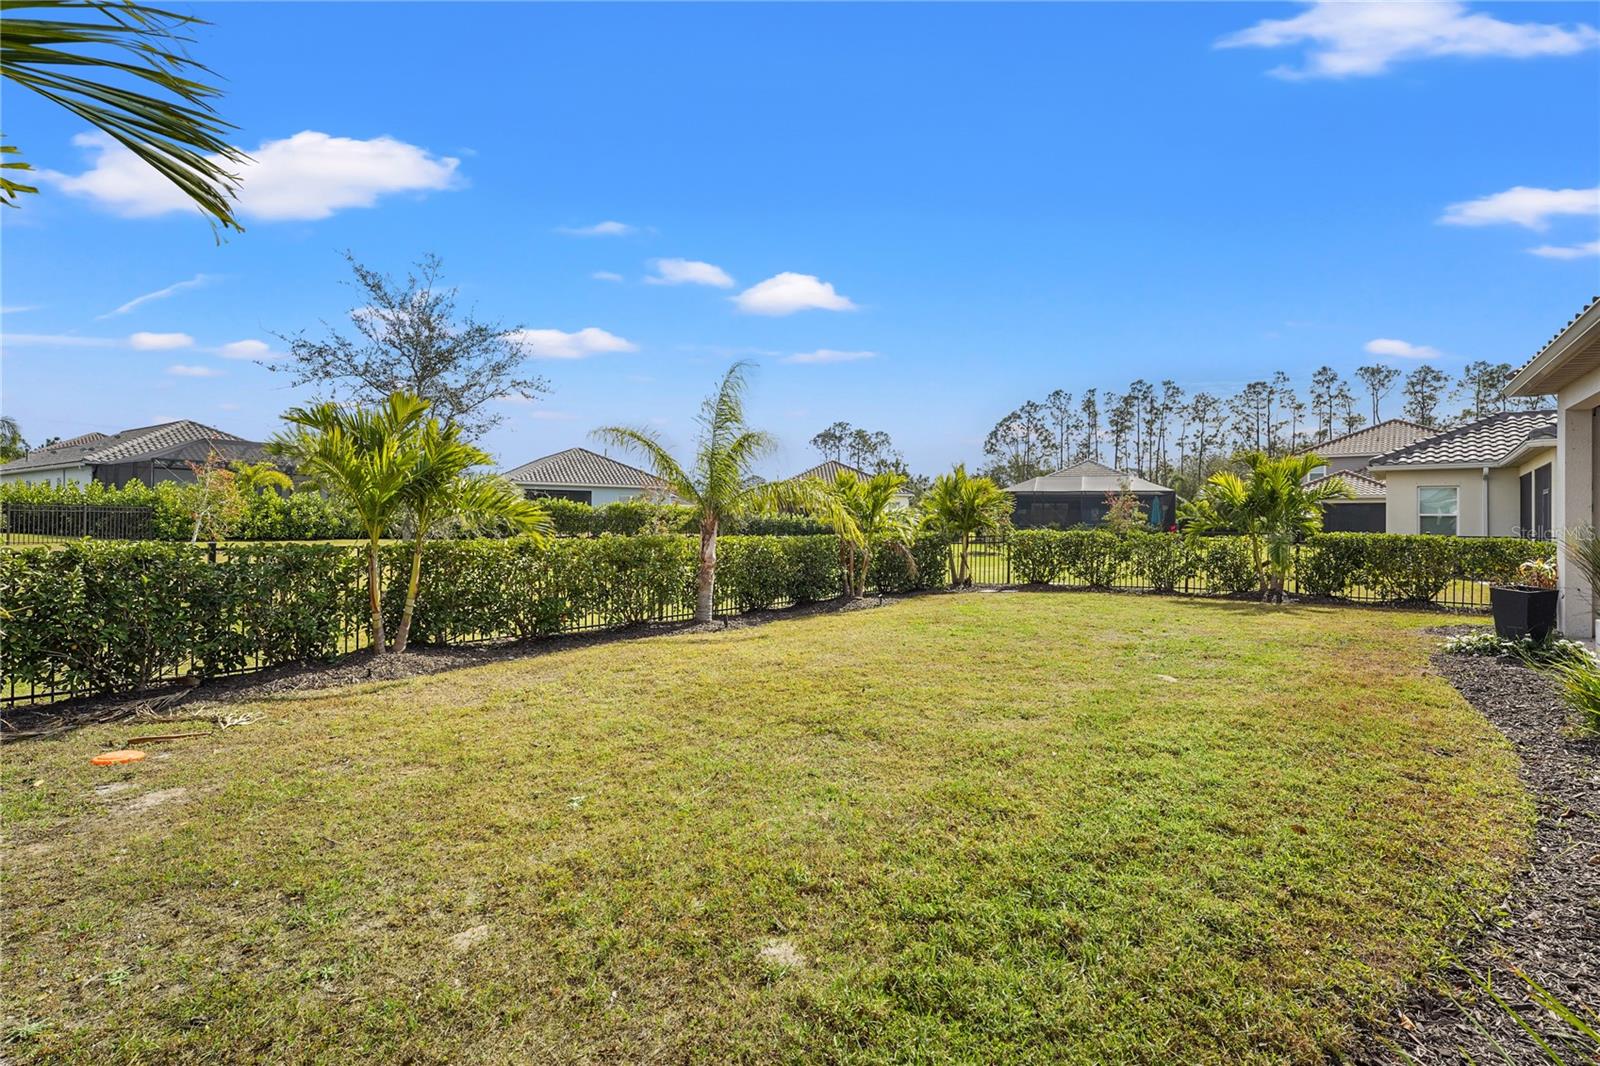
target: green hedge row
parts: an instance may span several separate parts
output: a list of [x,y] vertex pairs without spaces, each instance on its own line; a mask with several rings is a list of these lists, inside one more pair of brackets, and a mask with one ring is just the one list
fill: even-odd
[[[654,503],[638,500],[621,502],[595,507],[581,502],[559,499],[547,499],[540,502],[549,510],[557,534],[564,536],[596,536],[605,534],[633,535],[698,532],[692,509],[684,505]],[[828,532],[822,524],[802,516],[762,516],[756,515],[734,520],[723,532],[730,535],[816,535]]]
[[[188,672],[206,676],[295,661],[327,659],[366,644],[365,567],[360,550],[334,545],[264,545],[232,547],[212,564],[203,545],[78,541],[53,549],[24,549],[0,554],[0,676],[6,684],[102,692],[132,691],[162,676]],[[525,538],[434,542],[427,545],[413,641],[444,644],[491,638],[523,638],[691,615],[698,541],[673,535],[555,539],[545,548]],[[839,542],[833,537],[732,536],[719,539],[718,608],[724,614],[840,596]],[[899,591],[946,585],[948,548],[941,540],[925,539],[914,548],[919,564],[915,576],[899,557],[873,569],[877,591]],[[408,556],[404,545],[386,549],[386,612],[391,626],[398,621]]]
[[[1357,533],[1327,533],[1312,536],[1299,547],[1289,587],[1304,596],[1404,604],[1428,603],[1437,597],[1454,581],[1509,581],[1522,561],[1554,558],[1553,543],[1510,538],[1473,538]],[[1135,532],[1120,536],[1104,530],[1025,530],[1011,535],[1011,576],[1016,583],[1202,592],[1233,595],[1252,593],[1258,588],[1246,541],[1239,537],[1187,538],[1170,534]]]
[[[55,486],[17,483],[0,486],[0,502],[64,506],[123,507],[149,508],[152,515],[152,533],[159,540],[188,541],[192,534],[192,522],[182,497],[182,486],[175,482],[160,482],[154,488],[133,480],[119,489],[100,484]],[[273,492],[247,495],[247,510],[233,533],[234,540],[317,540],[361,538],[361,528],[349,508],[313,490],[298,490],[285,497]]]

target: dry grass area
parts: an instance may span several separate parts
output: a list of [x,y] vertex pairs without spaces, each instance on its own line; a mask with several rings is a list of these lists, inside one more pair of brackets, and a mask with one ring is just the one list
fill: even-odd
[[1309,1063],[1344,1045],[1359,1018],[1397,990],[1501,893],[1526,848],[1532,815],[1505,740],[1428,669],[1429,615],[1095,594],[1002,593],[923,597],[876,610],[605,645],[426,677],[231,705],[254,723],[161,747],[130,768],[94,769],[88,759],[149,727],[102,726],[6,749],[4,785],[4,1055],[17,1062],[1064,1062]]

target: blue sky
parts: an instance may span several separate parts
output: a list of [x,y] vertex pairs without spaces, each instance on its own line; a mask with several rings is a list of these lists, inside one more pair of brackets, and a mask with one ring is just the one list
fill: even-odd
[[508,466],[578,442],[601,423],[654,423],[681,445],[698,401],[734,356],[756,358],[751,414],[785,444],[769,473],[809,464],[809,436],[835,419],[889,432],[918,472],[979,460],[982,435],[1007,410],[1054,387],[1120,389],[1134,376],[1226,391],[1281,367],[1301,383],[1323,362],[1349,373],[1375,340],[1402,341],[1449,373],[1473,358],[1520,363],[1600,289],[1600,37],[1593,3],[1318,8],[1292,4],[850,5],[453,5],[209,4],[194,53],[227,79],[221,108],[260,167],[245,180],[245,232],[216,245],[208,225],[115,155],[76,141],[83,125],[7,85],[6,133],[45,174],[43,193],[4,215],[2,404],[33,440],[188,416],[246,436],[266,435],[297,395],[246,357],[281,333],[339,322],[355,303],[340,250],[394,272],[431,250],[478,312],[526,327],[554,391],[538,405],[505,404],[506,422],[484,442]]

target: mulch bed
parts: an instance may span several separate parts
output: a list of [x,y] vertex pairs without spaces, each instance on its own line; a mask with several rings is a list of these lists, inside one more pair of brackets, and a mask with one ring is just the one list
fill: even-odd
[[707,623],[645,623],[625,628],[528,640],[461,646],[410,646],[404,655],[375,656],[363,650],[325,663],[294,663],[195,684],[184,678],[131,696],[85,697],[51,703],[8,707],[0,716],[0,743],[55,735],[87,725],[133,719],[153,721],[205,717],[210,705],[244,702],[264,697],[420,676],[479,665],[523,659],[575,648],[654,636],[695,634],[750,627],[782,620],[874,608],[904,596],[942,594],[921,592],[856,600],[839,599],[796,607],[755,611]]
[[1572,714],[1552,676],[1508,659],[1440,654],[1434,656],[1435,667],[1511,741],[1521,758],[1520,779],[1536,801],[1538,820],[1529,865],[1516,880],[1503,903],[1456,951],[1457,964],[1431,975],[1426,984],[1375,1024],[1350,1060],[1358,1064],[1399,1063],[1447,1064],[1478,1063],[1548,1064],[1552,1061],[1510,1014],[1481,992],[1472,975],[1491,978],[1495,991],[1569,1063],[1600,1062],[1600,1047],[1588,1042],[1530,999],[1519,969],[1569,1007],[1600,1017],[1600,740],[1577,735]]

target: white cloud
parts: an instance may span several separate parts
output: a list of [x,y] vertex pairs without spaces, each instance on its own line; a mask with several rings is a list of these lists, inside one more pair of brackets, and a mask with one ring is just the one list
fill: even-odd
[[826,349],[818,349],[812,352],[798,353],[785,357],[782,362],[796,364],[819,364],[857,361],[877,358],[877,352],[858,350],[854,351]]
[[143,351],[166,350],[191,347],[194,343],[193,337],[185,333],[177,332],[164,333],[144,332],[135,332],[128,337],[127,342],[132,349]]
[[[308,130],[280,140],[267,141],[247,153],[253,158],[241,164],[221,163],[241,176],[236,209],[245,217],[262,221],[317,220],[344,208],[372,207],[382,195],[448,189],[459,185],[458,158],[432,156],[427,150],[386,136],[360,140]],[[74,136],[73,143],[93,153],[93,166],[77,176],[42,170],[40,179],[71,194],[82,196],[123,217],[149,217],[197,209],[174,185],[106,135],[96,132]]]
[[1529,249],[1530,254],[1546,258],[1562,260],[1569,260],[1594,256],[1600,256],[1600,239],[1589,242],[1566,246],[1544,245]]
[[204,378],[217,377],[223,374],[222,370],[207,366],[175,364],[167,367],[166,372],[171,375],[185,377]]
[[147,303],[167,298],[187,290],[200,287],[215,279],[210,275],[200,273],[190,279],[172,284],[160,289],[136,297],[104,315],[96,316],[100,319],[126,314]]
[[809,309],[841,311],[855,310],[856,306],[850,299],[836,292],[832,284],[820,281],[816,276],[787,272],[783,272],[754,285],[732,298],[741,311],[756,314],[782,316]]
[[1335,78],[1382,74],[1397,62],[1434,57],[1491,57],[1523,58],[1577,54],[1600,43],[1600,31],[1585,23],[1566,26],[1544,23],[1503,21],[1487,14],[1471,12],[1460,2],[1341,2],[1321,0],[1299,14],[1287,19],[1268,19],[1218,40],[1219,48],[1250,47],[1275,48],[1306,44],[1305,65],[1299,68],[1280,66],[1270,73],[1285,78]]
[[1439,221],[1445,224],[1471,226],[1503,224],[1514,224],[1540,231],[1546,229],[1552,216],[1600,216],[1600,186],[1587,189],[1549,189],[1518,186],[1489,196],[1449,205]]
[[9,305],[7,306],[0,306],[0,314],[12,314],[23,313],[40,309],[37,305]]
[[610,282],[620,282],[624,280],[622,274],[611,271],[605,271],[603,270],[594,272],[590,275],[592,279]]
[[600,353],[637,351],[636,345],[607,331],[594,327],[587,327],[574,332],[567,332],[556,329],[520,330],[507,335],[507,339],[522,348],[527,355],[537,358],[558,359],[581,359]]
[[216,349],[218,355],[230,359],[258,359],[266,357],[270,352],[270,346],[266,343],[256,339],[246,339],[223,344]]
[[1387,338],[1378,338],[1367,342],[1363,349],[1370,354],[1400,358],[1424,359],[1435,358],[1442,354],[1439,350],[1430,346],[1413,344],[1403,340]]
[[585,237],[624,236],[638,232],[636,227],[619,221],[607,220],[592,225],[579,227],[558,227],[557,232],[571,236]]
[[723,269],[709,263],[678,258],[663,258],[652,261],[656,274],[646,277],[645,281],[650,284],[663,285],[696,284],[728,289],[736,283]]

